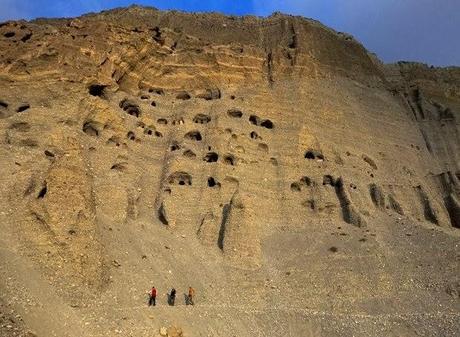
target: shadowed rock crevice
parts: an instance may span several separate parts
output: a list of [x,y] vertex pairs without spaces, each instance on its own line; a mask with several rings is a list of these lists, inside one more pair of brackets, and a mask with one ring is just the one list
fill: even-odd
[[421,91],[420,88],[416,87],[411,89],[410,88],[409,92],[405,92],[404,95],[409,106],[413,113],[415,120],[425,120],[426,118],[424,107],[424,99]]
[[47,183],[45,182],[43,187],[40,190],[37,196],[37,199],[43,199],[46,195],[48,191]]
[[176,141],[172,141],[169,148],[171,152],[177,151],[181,149],[183,147]]
[[206,124],[210,122],[211,121],[211,117],[208,115],[202,114],[198,114],[193,118],[193,122],[199,124]]
[[234,155],[230,154],[226,154],[225,156],[224,154],[223,160],[224,164],[230,165],[231,166],[235,166],[237,162],[236,157]]
[[82,127],[83,132],[90,136],[94,136],[95,137],[99,136],[99,129],[98,131],[99,126],[98,123],[92,122],[93,121],[88,121],[83,124],[83,129]]
[[430,153],[433,153],[433,149],[428,137],[426,133],[423,129],[420,129],[422,137],[424,141],[425,145],[427,149]]
[[184,135],[184,138],[195,141],[200,141],[202,140],[202,136],[200,132],[198,131],[190,131]]
[[222,220],[220,226],[217,244],[217,245],[222,251],[224,248],[224,244],[226,229],[227,224],[231,209],[231,204],[226,204],[223,206],[222,213]]
[[324,156],[321,151],[310,149],[306,151],[304,155],[304,158],[312,160],[320,160],[320,161],[324,160]]
[[[314,181],[309,177],[307,176],[303,176],[298,181],[291,183],[290,187],[292,192],[300,192],[305,187],[310,187],[315,185]],[[329,177],[332,179],[332,177],[328,176]]]
[[264,120],[260,123],[260,127],[261,126],[268,129],[273,129],[274,127],[274,126],[273,122],[267,119],[265,120]]
[[289,28],[290,38],[288,45],[288,48],[292,49],[296,49],[298,46],[298,40],[294,25],[292,22],[289,24]]
[[187,173],[182,171],[178,171],[171,174],[168,178],[168,183],[172,185],[178,185],[183,186],[187,185],[188,186],[192,185],[192,177],[191,175]]
[[116,163],[111,166],[111,170],[114,170],[122,172],[126,169],[126,164],[128,163]]
[[423,209],[424,217],[427,220],[435,224],[438,224],[438,219],[435,211],[432,206],[428,196],[422,187],[421,185],[415,187],[415,190],[418,196]]
[[165,209],[164,204],[165,203],[161,203],[161,204],[158,210],[158,218],[162,224],[168,226],[169,224],[169,222],[167,218]]
[[369,187],[369,191],[373,204],[378,208],[383,210],[385,207],[385,196],[381,188],[375,184],[370,184]]
[[452,193],[443,199],[450,218],[451,224],[453,227],[458,228],[460,229],[460,203],[456,196]]
[[189,158],[194,159],[192,158],[196,158],[196,155],[192,150],[188,149],[189,150],[185,150],[183,153],[183,156]]
[[126,136],[129,140],[134,141],[136,140],[136,137],[134,132],[133,131],[129,131]]
[[120,138],[121,137],[115,136],[113,136],[109,138],[106,143],[109,145],[114,145],[118,147],[123,143]]
[[23,112],[29,109],[30,108],[30,104],[26,103],[24,103],[20,105],[16,110],[16,112],[21,113],[19,112]]
[[119,106],[128,114],[135,117],[140,117],[141,113],[139,106],[133,102],[127,99],[125,99],[120,102]]
[[227,111],[228,116],[232,117],[233,118],[241,118],[243,116],[243,112],[241,110],[235,109],[231,109]]
[[274,82],[274,78],[273,73],[274,73],[273,56],[272,51],[269,51],[266,57],[267,74],[267,78],[269,86],[272,87]]
[[[250,115],[249,120],[250,123],[257,126],[263,127],[269,129],[273,129],[274,127],[274,125],[272,121],[268,119],[261,119],[259,116],[255,115]],[[238,117],[236,116],[231,116],[234,117]],[[241,115],[242,117],[242,114]]]
[[324,186],[329,185],[333,187],[335,186],[336,182],[334,178],[330,175],[325,175],[324,174],[323,179],[322,185]]
[[390,209],[401,215],[404,215],[404,212],[401,205],[400,204],[395,198],[393,195],[390,194],[386,197],[388,198],[388,202]]
[[[222,212],[222,220],[219,228],[219,232],[218,236],[217,245],[221,250],[225,250],[226,246],[226,241],[232,230],[229,225],[235,226],[236,225],[232,218],[232,214],[235,212],[240,215],[239,212],[243,211],[245,207],[240,199],[239,195],[238,190],[234,192],[229,203],[223,205]],[[234,227],[233,230],[237,230]]]
[[358,227],[363,227],[366,225],[360,214],[358,212],[354,207],[349,196],[344,187],[343,180],[342,178],[338,178],[334,183],[335,187],[335,191],[341,207],[342,215],[343,220],[348,223],[354,225]]
[[48,150],[45,150],[44,153],[46,157],[51,158],[55,158],[55,154],[52,152]]
[[253,130],[250,134],[250,138],[253,139],[261,139],[261,137],[254,131]]
[[88,87],[88,92],[90,95],[102,98],[104,98],[104,91],[107,86],[105,85],[97,84],[93,84]]
[[207,179],[207,183],[208,187],[212,187],[210,188],[217,187],[221,187],[220,181],[219,183],[214,177],[210,177]]
[[312,186],[314,185],[314,181],[310,178],[306,176],[302,176],[304,177],[301,177],[300,182],[302,184],[305,186]]
[[217,153],[215,152],[208,152],[203,159],[204,161],[209,163],[216,162],[217,162],[219,157]]
[[162,96],[166,94],[165,93],[163,89],[159,88],[149,88],[148,91],[150,93],[154,93],[154,94]]
[[259,126],[261,121],[259,117],[255,115],[250,115],[249,120],[250,123],[254,125]]
[[377,170],[377,166],[374,160],[368,156],[366,155],[362,155],[363,160],[368,164],[375,170]]
[[6,109],[8,108],[9,104],[2,100],[0,100],[0,108]]
[[420,115],[422,119],[422,120],[426,118],[424,111],[424,109],[422,103],[423,97],[421,92],[419,88],[415,88],[412,92],[412,98],[415,103],[417,110]]
[[292,182],[290,186],[291,190],[291,191],[296,192],[300,192],[301,190],[301,185],[297,182],[293,182],[293,184]]

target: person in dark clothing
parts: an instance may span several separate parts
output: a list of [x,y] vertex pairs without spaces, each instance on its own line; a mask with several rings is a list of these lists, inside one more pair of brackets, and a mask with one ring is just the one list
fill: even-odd
[[174,306],[175,302],[176,295],[176,291],[175,288],[172,288],[171,292],[170,293],[170,305],[173,306]]
[[156,301],[157,291],[155,287],[152,287],[150,294],[149,302],[149,306],[153,305],[154,306],[156,305]]

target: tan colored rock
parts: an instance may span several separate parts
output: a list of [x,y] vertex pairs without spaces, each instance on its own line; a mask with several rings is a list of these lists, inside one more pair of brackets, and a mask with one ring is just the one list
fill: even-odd
[[161,327],[159,330],[160,335],[163,336],[167,336],[168,334],[168,329],[165,327]]
[[[460,72],[458,68],[435,68],[413,63],[384,65],[355,40],[311,20],[279,14],[264,18],[166,12],[136,6],[70,19],[44,19],[28,22],[8,22],[0,25],[0,206],[0,250],[2,297],[16,304],[38,336],[64,330],[70,336],[101,336],[115,327],[132,335],[151,335],[154,324],[182,326],[189,335],[254,336],[371,336],[454,335],[458,330],[458,309],[450,287],[458,283],[459,165]],[[156,307],[147,307],[145,294],[154,284],[159,290]],[[188,286],[196,288],[195,306],[183,306]],[[166,306],[166,291],[177,288],[176,306]],[[181,329],[161,327],[160,335],[181,336]],[[27,303],[38,303],[31,311]],[[128,311],[130,319],[120,319]]]

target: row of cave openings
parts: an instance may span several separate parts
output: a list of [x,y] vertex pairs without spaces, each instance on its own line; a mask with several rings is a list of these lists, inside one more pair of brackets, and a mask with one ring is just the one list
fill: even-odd
[[[237,157],[232,154],[227,153],[221,157],[219,155],[217,152],[211,151],[211,147],[208,146],[208,152],[203,156],[202,161],[209,163],[217,163],[221,159],[224,164],[232,166],[236,166],[238,162]],[[198,156],[190,149],[185,149],[182,156],[193,159]],[[173,152],[181,150],[182,146],[178,142],[174,141],[170,146],[170,151]],[[279,165],[276,158],[270,158],[270,163],[275,166]],[[265,144],[258,144],[261,145],[267,145]]]
[[[352,203],[345,189],[344,183],[342,177],[336,178],[330,175],[324,175],[322,183],[323,186],[329,186],[333,188],[337,197],[340,207],[342,215],[343,220],[346,222],[360,227],[363,225],[362,219],[356,213],[352,206]],[[310,187],[318,185],[310,177],[305,176],[296,181],[291,184],[291,190],[296,192],[300,192],[304,187]],[[309,208],[314,211],[316,208],[316,203],[315,199],[311,198],[302,203],[303,205]],[[356,189],[356,186],[352,184],[349,186]]]
[[[7,27],[5,31],[0,34],[5,38],[8,39],[13,42],[18,42],[20,41],[24,43],[28,41],[32,38],[33,34],[33,33],[28,30],[26,26],[26,25],[18,25],[18,23],[1,23],[0,27]],[[10,27],[12,26],[17,26],[15,27]],[[17,27],[19,26],[19,30]]]
[[[139,118],[141,115],[141,111],[139,106],[135,103],[128,99],[123,99],[119,105],[125,112],[132,116]],[[271,120],[267,119],[261,119],[258,115],[251,114],[248,119],[251,124],[269,129],[274,129],[274,124]],[[199,113],[193,118],[193,122],[197,124],[207,124],[211,121],[211,117],[208,115]],[[243,118],[243,111],[236,109],[230,109],[227,111],[227,115],[232,118]],[[174,125],[178,124],[179,125],[184,124],[184,120],[182,118],[178,119],[174,119],[171,124]],[[168,120],[164,118],[161,118],[156,121],[160,124],[166,125],[168,124]]]
[[[405,214],[402,207],[392,194],[387,194],[388,205],[386,205],[385,200],[385,195],[383,191],[380,187],[375,184],[369,184],[369,191],[371,199],[376,208],[381,209],[391,209],[397,213],[401,215]],[[423,210],[424,219],[436,225],[440,224],[437,215],[437,214],[431,203],[428,195],[421,185],[419,185],[414,187],[414,191],[415,191],[418,197]],[[451,218],[451,223],[453,227],[458,227],[458,220],[453,209],[449,208],[449,204],[446,204],[446,209],[448,213]]]
[[[291,191],[296,192],[300,192],[305,187],[310,187],[317,186],[317,183],[311,178],[307,176],[302,176],[299,180],[294,182],[290,184]],[[325,175],[323,176],[322,185],[325,186],[330,186],[335,187],[337,183],[337,180],[335,179],[330,175]],[[356,189],[356,187],[354,184],[350,184],[350,188]]]
[[[369,184],[369,193],[372,201],[375,206],[380,209],[385,208],[385,197],[381,188],[374,184]],[[317,184],[314,180],[307,176],[303,176],[297,181],[291,183],[290,187],[292,192],[301,192],[306,187],[310,187],[317,186]],[[322,186],[330,186],[336,189],[343,188],[343,181],[340,179],[336,179],[331,175],[323,175]],[[401,206],[392,194],[388,195],[389,208],[401,215],[405,215]],[[435,223],[436,218],[429,205],[424,205],[425,213],[428,214],[427,219]],[[315,203],[312,198],[305,203],[313,210],[315,209]],[[356,190],[357,186],[351,182],[348,186],[352,189]],[[422,199],[427,200],[426,194]]]
[[[189,186],[193,185],[192,184],[192,177],[189,173],[181,171],[180,171],[172,173],[167,180],[170,185]],[[207,180],[207,186],[211,188],[220,188],[221,184],[216,178],[212,177],[208,177]]]
[[[142,112],[138,104],[126,98],[119,103],[119,107],[128,114],[137,118],[141,116]],[[253,114],[249,116],[249,122],[254,125],[269,129],[273,129],[274,125],[272,121],[268,119],[262,119],[258,116]],[[88,90],[91,95],[100,97],[104,97],[105,85],[97,84],[93,84],[88,87]],[[216,89],[207,89],[205,93],[196,97],[208,99],[220,98],[221,96],[220,90]],[[208,115],[199,113],[193,118],[193,122],[197,124],[207,124],[211,121],[211,117]],[[84,132],[93,136],[97,136],[99,132],[89,121],[83,127]],[[240,110],[235,108],[227,110],[227,115],[232,118],[242,118],[244,113]],[[190,131],[185,136],[185,138],[197,141],[201,141],[202,137],[199,131]],[[178,99],[186,100],[192,98],[187,92],[183,91],[178,93],[176,97]],[[154,135],[158,137],[162,137],[162,134],[158,131],[153,131],[154,127],[151,127],[144,132],[149,135]],[[171,121],[171,125],[181,125],[185,123],[184,118],[176,118]],[[164,95],[163,89],[149,88],[149,93],[154,93],[158,95]],[[157,123],[161,125],[167,125],[169,121],[165,118],[158,118]],[[136,134],[132,131],[128,131],[127,138],[131,140],[136,140]],[[261,139],[257,132],[253,131],[249,134],[251,139]],[[149,99],[149,95],[142,95],[140,99]],[[151,105],[156,106],[154,101]],[[233,99],[236,97],[232,96],[230,97]]]
[[324,160],[324,156],[321,151],[313,150],[314,149],[310,149],[306,151],[304,155],[304,158],[310,160],[315,160],[322,161]]
[[[99,123],[92,121],[86,121],[83,125],[82,130],[85,134],[96,137],[100,135],[100,127]],[[156,130],[155,126],[146,126],[143,122],[138,122],[137,126],[143,129],[143,132],[145,135],[159,137],[159,138],[164,137],[162,133]],[[134,131],[130,131],[126,133],[126,138],[132,141],[138,140]],[[109,143],[114,142],[118,147],[121,142],[117,137],[114,136],[109,139]]]
[[[134,117],[139,118],[142,112],[138,104],[126,98],[119,103],[120,108],[128,114]],[[274,129],[274,123],[268,119],[263,119],[256,115],[251,114],[248,119],[250,124],[269,129]],[[83,131],[92,136],[99,136],[99,131],[94,122],[86,122],[83,126]],[[90,94],[94,96],[104,97],[105,85],[95,84],[88,88]],[[220,98],[221,96],[220,90],[207,89],[205,93],[195,96],[199,98],[209,99]],[[175,118],[171,121],[165,118],[158,118],[157,123],[161,125],[167,125],[170,123],[173,125],[181,125],[185,123],[184,118]],[[193,118],[193,122],[197,124],[208,124],[211,120],[211,116],[200,113]],[[203,138],[199,131],[195,130],[186,133],[183,138],[195,141],[201,141]],[[164,136],[152,126],[144,127],[144,134],[159,137]],[[241,110],[233,108],[227,111],[227,115],[232,118],[242,118],[244,114]],[[217,162],[219,158],[218,154],[214,152],[209,152],[202,158],[206,162]],[[223,157],[223,163],[234,166],[236,162],[235,156],[228,154]],[[187,100],[192,97],[186,92],[179,92],[176,97],[178,99]],[[159,95],[165,95],[163,89],[149,88],[147,92]],[[138,140],[134,131],[130,131],[126,134],[126,138],[132,141]],[[196,154],[191,150],[185,150],[183,155],[190,158],[196,157]],[[249,137],[256,140],[263,138],[255,131],[251,131]],[[109,142],[114,143],[119,146],[121,142],[117,137],[110,137]],[[263,151],[268,152],[268,145],[261,143],[258,148]],[[175,151],[181,148],[175,141],[171,146],[171,151]],[[277,167],[278,164],[276,158],[271,158],[270,162]],[[150,99],[149,95],[142,95],[140,99]],[[233,95],[229,98],[236,99]],[[157,106],[153,101],[152,105]]]
[[[30,104],[26,103],[21,103],[15,110],[18,114],[27,110],[31,107]],[[3,100],[0,100],[0,111],[3,110],[8,110],[10,105],[10,104]]]
[[[127,100],[123,100],[119,105],[129,114],[138,117],[140,113],[139,107],[133,103]],[[83,124],[83,132],[91,136],[99,136],[99,129],[96,122],[88,121]],[[144,134],[149,135],[153,135],[157,137],[163,137],[162,133],[156,130],[154,126],[146,126],[143,122],[138,122],[138,126],[144,129]],[[211,120],[211,116],[199,113],[193,118],[193,122],[197,124],[208,124]],[[188,132],[184,136],[184,138],[194,141],[200,141],[204,138],[198,130],[193,130]],[[228,114],[233,117],[238,116],[242,117],[242,112],[238,110],[229,110]],[[129,140],[135,141],[137,138],[134,131],[129,131],[126,136]],[[249,135],[251,139],[263,139],[256,131],[251,131]],[[185,124],[183,118],[173,119],[172,124],[177,125]],[[264,120],[261,125],[269,128],[273,127],[272,121]],[[157,121],[158,124],[164,125],[168,125],[168,120],[164,118],[159,118]],[[260,149],[268,152],[268,146],[262,143],[258,145]],[[257,116],[251,115],[250,119],[254,117],[252,120],[260,120]],[[173,145],[173,151],[175,146]]]
[[[308,160],[324,161],[326,159],[321,151],[312,149],[308,149],[304,154],[304,158]],[[366,162],[373,170],[377,170],[378,168],[374,160],[368,156],[364,154],[361,157],[365,163]],[[347,150],[347,156],[351,155]],[[371,177],[373,177],[373,174],[371,174]]]
[[[248,119],[251,124],[269,129],[273,129],[274,125],[272,121],[268,119],[262,119],[256,115],[252,114],[251,114]],[[243,113],[241,110],[235,109],[231,109],[227,111],[227,115],[233,118],[241,118],[243,117]]]
[[[220,99],[222,96],[220,89],[217,88],[213,89],[206,89],[202,92],[194,96],[197,98],[208,100]],[[93,84],[88,87],[88,92],[90,95],[102,98],[105,98],[105,90],[107,87],[107,85],[99,84]],[[164,90],[160,88],[148,88],[148,93],[140,93],[140,100],[147,100],[151,99],[150,94],[154,94],[164,96],[165,94]],[[192,98],[191,94],[186,91],[181,91],[177,93],[175,98],[178,100],[189,100]],[[155,107],[157,105],[156,101],[152,100],[150,105]],[[236,98],[234,95],[229,96],[232,100]],[[122,107],[122,103],[120,103],[120,107]]]
[[[98,137],[100,133],[98,123],[90,121],[83,123],[83,132],[91,136]],[[143,123],[139,121],[138,126],[144,130],[143,133],[147,135],[151,135],[157,137],[163,137],[162,133],[158,131],[152,126],[147,126]],[[196,130],[187,132],[184,136],[185,139],[196,141],[201,141],[203,138],[200,132]],[[203,157],[203,161],[210,163],[218,162],[219,156],[216,152],[210,151]],[[233,154],[225,154],[222,159],[224,163],[232,166],[236,166],[237,160]],[[182,149],[182,147],[177,141],[173,141],[169,148],[171,152],[177,151]],[[126,138],[132,141],[137,141],[138,139],[134,131],[130,131],[126,134]],[[183,152],[184,157],[194,158],[197,156],[192,150],[188,149]],[[112,136],[108,141],[108,143],[113,143],[119,146],[122,142],[118,137]],[[259,143],[259,149],[268,152],[268,146],[263,143]],[[209,151],[212,148],[208,147]]]
[[[216,88],[212,89],[206,89],[202,92],[196,95],[195,96],[195,97],[200,99],[209,100],[220,99],[222,96],[220,89]],[[177,93],[175,98],[179,100],[189,100],[193,97],[192,96],[189,92],[185,91],[181,91]],[[165,93],[163,89],[159,88],[148,88],[148,93],[151,93],[159,95],[165,95]],[[140,97],[142,98],[141,99],[148,99],[148,95],[144,94]],[[233,100],[236,96],[230,96]],[[145,97],[143,98],[141,97],[143,96]]]

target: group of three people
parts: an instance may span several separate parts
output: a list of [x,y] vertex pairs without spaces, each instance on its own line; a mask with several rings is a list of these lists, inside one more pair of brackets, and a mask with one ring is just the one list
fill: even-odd
[[[195,289],[190,286],[188,290],[188,295],[186,298],[186,305],[191,304],[189,305],[194,305],[194,301]],[[153,286],[150,293],[149,304],[149,306],[156,306],[157,289]],[[176,297],[176,291],[173,287],[171,291],[168,295],[168,303],[172,306],[174,306]]]

